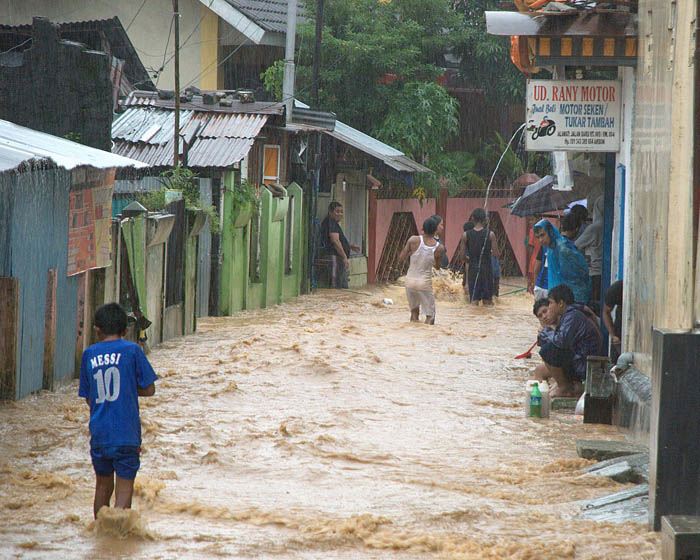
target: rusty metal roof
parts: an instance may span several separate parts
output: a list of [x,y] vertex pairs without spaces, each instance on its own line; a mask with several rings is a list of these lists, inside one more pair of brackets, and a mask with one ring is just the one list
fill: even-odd
[[[226,113],[251,113],[273,115],[283,115],[285,105],[277,102],[264,102],[242,103],[236,99],[229,108],[218,104],[205,104],[203,94],[194,94],[191,101],[179,103],[181,111],[187,110]],[[174,109],[175,103],[174,99],[160,99],[158,92],[140,91],[133,91],[121,104],[122,108],[137,107],[153,107]],[[234,92],[225,90],[201,92],[205,94],[213,94],[220,93],[233,94]]]
[[0,120],[0,172],[15,170],[24,164],[36,162],[48,162],[60,167],[71,170],[77,167],[88,166],[104,169],[109,168],[134,167],[147,167],[139,161],[73,142],[69,140],[21,126],[4,120]]
[[485,11],[487,33],[494,35],[539,36],[557,37],[561,36],[574,37],[637,37],[637,15],[629,12],[617,11],[598,12],[589,10],[558,14],[528,13],[505,11]]
[[[205,112],[201,111],[183,110],[180,114],[180,136],[185,141],[180,143],[180,154],[187,153],[186,164],[190,167],[210,167],[229,168],[244,159],[270,115],[265,114]],[[132,106],[117,118],[112,125],[113,152],[128,157],[144,162],[153,167],[172,166],[175,124],[174,119],[175,113],[173,109],[149,106]]]

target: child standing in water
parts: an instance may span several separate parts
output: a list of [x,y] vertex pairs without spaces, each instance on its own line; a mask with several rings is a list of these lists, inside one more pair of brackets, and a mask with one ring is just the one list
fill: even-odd
[[421,309],[426,316],[425,323],[434,325],[435,315],[435,301],[432,286],[432,268],[441,269],[442,259],[446,249],[434,237],[438,227],[438,222],[432,216],[423,222],[423,235],[410,237],[398,258],[401,264],[410,254],[410,262],[405,284],[407,298],[411,314],[410,321],[418,321]]
[[491,256],[499,257],[495,236],[487,227],[487,216],[485,210],[477,207],[472,213],[470,221],[474,223],[474,228],[466,232],[469,294],[471,303],[478,304],[480,300],[485,305],[493,305],[494,284],[493,277],[493,268]]
[[111,496],[115,489],[115,472],[116,476],[116,490],[114,508],[131,508],[134,480],[140,464],[141,428],[138,401],[138,396],[152,396],[155,392],[156,374],[139,345],[121,339],[126,334],[127,316],[122,307],[115,302],[100,306],[96,311],[94,323],[99,342],[86,349],[82,355],[79,391],[79,396],[84,397],[90,409],[89,427],[91,436],[91,456],[96,478],[96,485],[93,510],[96,519],[101,507],[110,505]]

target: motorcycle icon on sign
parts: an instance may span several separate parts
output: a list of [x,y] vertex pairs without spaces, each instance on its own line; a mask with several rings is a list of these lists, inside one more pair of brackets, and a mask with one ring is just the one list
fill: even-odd
[[529,124],[526,130],[529,132],[532,132],[531,137],[533,141],[540,137],[553,135],[556,129],[556,126],[554,121],[545,116],[539,125],[535,125],[532,119],[529,120]]

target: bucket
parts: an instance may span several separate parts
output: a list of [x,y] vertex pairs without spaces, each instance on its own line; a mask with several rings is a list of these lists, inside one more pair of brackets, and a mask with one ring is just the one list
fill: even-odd
[[550,403],[549,388],[546,381],[527,380],[524,398],[524,412],[525,417],[530,417],[530,396],[534,385],[537,381],[542,397],[541,404],[541,418],[549,418],[550,414]]

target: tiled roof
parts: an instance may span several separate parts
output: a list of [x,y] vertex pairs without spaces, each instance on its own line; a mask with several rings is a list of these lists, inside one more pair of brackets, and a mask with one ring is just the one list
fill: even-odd
[[[287,13],[288,2],[285,0],[226,0],[226,2],[252,20],[262,28],[268,31],[283,33],[286,31]],[[305,21],[303,6],[299,1],[297,8],[297,18],[298,22]]]

